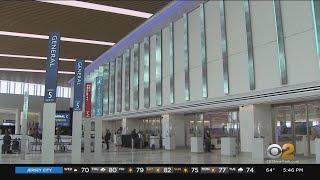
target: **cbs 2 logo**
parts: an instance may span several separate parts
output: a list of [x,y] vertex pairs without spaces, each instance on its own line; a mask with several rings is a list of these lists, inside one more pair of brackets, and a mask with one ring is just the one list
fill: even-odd
[[277,144],[273,144],[269,145],[268,150],[267,148],[267,153],[268,157],[272,158],[273,159],[280,158],[280,157],[284,160],[293,160],[294,156],[294,151],[295,149],[293,144],[286,143],[288,144],[283,144],[282,148]]

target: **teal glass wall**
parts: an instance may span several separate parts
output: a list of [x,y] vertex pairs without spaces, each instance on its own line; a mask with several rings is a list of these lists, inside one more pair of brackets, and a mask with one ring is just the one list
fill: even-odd
[[156,105],[161,106],[162,104],[162,30],[160,30],[156,35]]

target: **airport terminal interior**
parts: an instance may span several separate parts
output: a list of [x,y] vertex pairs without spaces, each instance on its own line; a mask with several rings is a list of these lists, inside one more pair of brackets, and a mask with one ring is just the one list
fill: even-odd
[[228,164],[260,164],[275,163],[320,164],[320,2],[316,0],[281,1],[277,0],[261,1],[231,1],[227,0],[205,1],[143,1],[96,1],[92,0],[70,1],[0,1],[0,143],[1,149],[0,164]]

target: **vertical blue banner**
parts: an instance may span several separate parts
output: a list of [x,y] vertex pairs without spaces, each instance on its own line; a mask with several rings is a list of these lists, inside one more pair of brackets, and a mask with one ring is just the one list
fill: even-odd
[[77,59],[75,63],[75,72],[74,89],[74,100],[73,105],[74,111],[82,111],[83,101],[83,97],[84,79],[84,75],[85,61],[81,59]]
[[95,100],[95,116],[102,116],[103,114],[103,104],[104,84],[103,77],[101,76],[97,76],[96,79],[96,83]]
[[59,56],[60,46],[60,33],[56,32],[54,32],[49,35],[48,52],[46,66],[46,72],[45,87],[44,102],[49,103],[54,103],[56,100],[57,77],[58,69]]

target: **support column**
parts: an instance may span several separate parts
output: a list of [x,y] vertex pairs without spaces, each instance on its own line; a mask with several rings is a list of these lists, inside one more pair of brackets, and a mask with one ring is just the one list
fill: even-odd
[[263,149],[261,149],[261,152],[266,153],[265,150],[268,144],[272,143],[272,126],[271,105],[265,104],[258,105],[252,105],[240,106],[239,110],[240,132],[241,152],[252,152],[257,150],[261,147],[257,147],[252,143],[256,142],[257,143],[262,142]]
[[95,120],[95,146],[94,144],[95,150],[94,154],[95,162],[96,163],[101,163],[102,151],[102,117],[97,117]]
[[42,163],[47,164],[53,164],[54,162],[54,153],[55,129],[55,116],[54,116],[56,112],[56,103],[44,103],[43,110],[43,120],[44,118],[43,124],[42,135],[42,154],[41,152],[42,158],[41,156]]
[[128,128],[127,125],[127,118],[123,118],[122,121],[122,134],[124,135],[129,134]]
[[20,134],[20,125],[21,111],[18,109],[16,109],[15,118],[15,132],[16,136],[18,134]]
[[84,136],[83,143],[84,141],[84,164],[86,164],[90,163],[91,155],[91,134],[90,136],[91,132],[91,119],[89,118],[84,118],[83,120]]
[[185,144],[185,122],[183,117],[185,117],[183,115],[165,114],[163,115],[162,116],[162,134],[164,149],[169,150],[173,150],[178,146],[184,146]]

